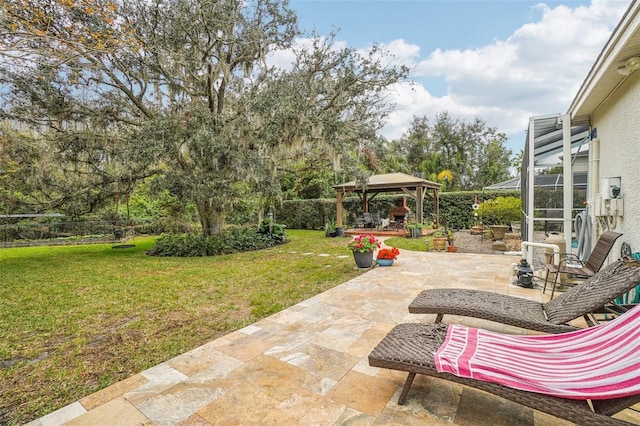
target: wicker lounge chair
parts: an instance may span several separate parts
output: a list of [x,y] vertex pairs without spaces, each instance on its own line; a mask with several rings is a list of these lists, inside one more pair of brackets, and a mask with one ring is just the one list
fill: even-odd
[[594,249],[586,261],[582,261],[576,256],[570,253],[560,253],[565,256],[559,261],[558,265],[552,264],[547,264],[543,293],[545,292],[550,272],[555,275],[550,298],[553,299],[556,286],[558,280],[559,274],[568,274],[578,278],[588,278],[592,276],[601,269],[613,246],[616,240],[624,234],[611,231],[606,231],[598,240]]
[[575,330],[574,326],[566,324],[570,321],[597,311],[617,297],[627,292],[640,283],[640,262],[633,260],[618,260],[546,304],[527,299],[479,290],[455,289],[432,289],[421,292],[409,305],[409,312],[420,314],[436,314],[435,323],[439,323],[445,314],[466,316],[488,320],[527,329],[550,333],[560,333]]
[[481,390],[580,425],[624,425],[630,423],[608,417],[640,401],[640,395],[636,395],[619,398],[591,401],[595,412],[592,411],[585,400],[559,398],[553,396],[513,389],[499,384],[459,377],[449,373],[439,373],[435,368],[434,354],[445,340],[448,325],[442,324],[399,324],[375,347],[369,356],[369,364],[374,367],[405,371],[409,373],[397,403],[403,404],[416,374],[421,374],[455,382]]

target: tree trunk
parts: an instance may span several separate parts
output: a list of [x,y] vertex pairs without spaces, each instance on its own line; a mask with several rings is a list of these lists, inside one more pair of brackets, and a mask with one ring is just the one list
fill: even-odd
[[196,206],[201,224],[203,234],[205,237],[220,233],[223,230],[224,226],[225,213],[223,209],[217,207],[208,202],[196,202]]

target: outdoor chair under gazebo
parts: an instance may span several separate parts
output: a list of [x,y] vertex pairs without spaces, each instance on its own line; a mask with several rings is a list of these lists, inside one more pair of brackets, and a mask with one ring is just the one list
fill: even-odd
[[[369,202],[381,193],[400,193],[409,196],[415,200],[416,209],[415,215],[421,223],[424,216],[424,202],[425,196],[433,201],[434,208],[433,215],[437,224],[439,220],[439,198],[440,184],[417,177],[401,173],[392,173],[388,174],[372,175],[365,184],[354,181],[333,185],[337,195],[336,216],[336,227],[342,227],[343,202],[347,196],[353,193],[360,197],[363,214],[371,214],[369,210]],[[401,222],[389,216],[389,222]],[[363,222],[366,228],[367,219],[363,216]],[[357,218],[356,227],[361,223]],[[372,223],[372,228],[380,226]],[[405,216],[402,222],[407,221]]]

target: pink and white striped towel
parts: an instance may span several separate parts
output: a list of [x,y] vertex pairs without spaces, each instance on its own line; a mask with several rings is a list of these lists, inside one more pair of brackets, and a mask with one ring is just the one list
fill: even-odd
[[640,393],[640,305],[615,320],[593,327],[563,334],[529,336],[509,335],[457,325],[449,325],[446,340],[434,354],[437,372],[448,372],[458,376],[497,383],[517,389],[572,399],[606,399],[626,396]]

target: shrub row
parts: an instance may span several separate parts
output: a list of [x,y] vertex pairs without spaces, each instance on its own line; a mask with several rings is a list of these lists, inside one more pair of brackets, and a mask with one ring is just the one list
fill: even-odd
[[[285,201],[276,211],[276,219],[292,229],[323,229],[326,223],[336,219],[336,199],[314,199],[312,200],[301,200]],[[455,192],[443,193],[439,194],[440,219],[448,222],[449,227],[457,229],[466,229],[483,218],[476,218],[472,207],[477,197],[478,203],[488,199],[493,199],[499,196],[509,196],[520,197],[519,191],[489,191],[485,192]],[[352,196],[344,200],[343,205],[344,214],[343,219],[343,226],[354,227],[356,217],[362,216],[363,211],[362,200],[357,196]],[[369,212],[384,218],[388,217],[389,211],[395,206],[395,202],[399,195],[380,195],[369,201]],[[433,200],[425,198],[423,223],[430,223],[434,220],[433,215],[434,209]],[[415,202],[411,197],[407,197],[407,205],[414,213],[416,209]]]
[[[447,221],[449,227],[456,229],[466,229],[481,222],[485,224],[492,224],[492,218],[483,216],[481,210],[479,213],[473,210],[473,206],[476,202],[480,204],[488,200],[494,200],[500,197],[514,197],[520,199],[520,190],[499,190],[494,191],[472,191],[448,192],[439,194],[440,223]],[[310,199],[285,201],[276,211],[276,219],[291,229],[323,229],[327,222],[336,220],[336,199]],[[537,209],[552,208],[560,208],[563,204],[563,195],[562,190],[535,189],[535,201]],[[362,200],[357,196],[351,196],[343,201],[343,225],[347,227],[355,227],[355,218],[362,216],[363,211]],[[394,207],[396,199],[401,195],[389,195],[379,194],[369,202],[369,212],[384,218],[388,217],[389,211]],[[432,223],[434,209],[433,200],[425,198],[423,223]],[[586,196],[585,190],[574,190],[573,209],[581,209]],[[407,196],[407,204],[410,209],[415,212],[415,200]]]
[[162,234],[148,254],[155,256],[195,257],[228,254],[261,249],[275,246],[286,242],[286,234],[283,225],[270,223],[266,221],[261,224],[260,229],[233,227],[225,229],[222,233],[206,237],[201,234],[190,233],[186,234]]

